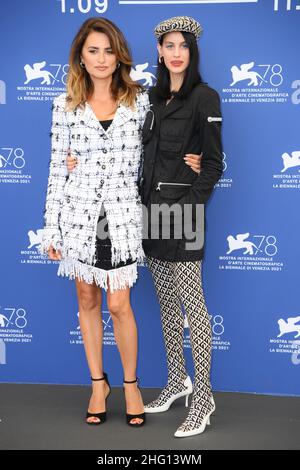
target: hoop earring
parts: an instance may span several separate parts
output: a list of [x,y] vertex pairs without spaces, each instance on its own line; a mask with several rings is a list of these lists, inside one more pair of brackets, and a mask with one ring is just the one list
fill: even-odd
[[85,69],[85,65],[82,61],[81,59],[80,62],[80,67],[84,69]]
[[163,56],[160,56],[159,58],[159,62],[161,65],[164,61],[164,60]]

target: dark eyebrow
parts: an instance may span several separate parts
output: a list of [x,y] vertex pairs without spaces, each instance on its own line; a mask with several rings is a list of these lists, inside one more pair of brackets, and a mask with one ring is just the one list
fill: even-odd
[[[89,49],[98,49],[96,50],[100,49],[96,46],[88,46]],[[111,48],[113,47],[109,46],[104,49],[113,49]]]
[[[169,42],[168,40],[164,42],[167,44],[174,44],[174,42],[170,41]],[[186,41],[183,41],[179,44],[186,44]]]

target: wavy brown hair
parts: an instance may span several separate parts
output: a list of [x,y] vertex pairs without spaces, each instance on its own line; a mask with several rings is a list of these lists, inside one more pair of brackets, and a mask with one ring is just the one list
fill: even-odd
[[128,44],[123,34],[117,26],[108,19],[95,17],[87,20],[81,26],[72,43],[69,59],[69,70],[67,80],[67,94],[68,108],[72,110],[78,106],[82,106],[93,93],[94,89],[93,83],[87,71],[80,66],[81,54],[83,46],[89,34],[94,31],[104,33],[108,38],[113,52],[116,56],[117,61],[120,65],[115,71],[112,76],[111,91],[112,95],[116,101],[130,107],[134,107],[135,98],[137,93],[143,88],[129,77],[132,65],[132,59]]

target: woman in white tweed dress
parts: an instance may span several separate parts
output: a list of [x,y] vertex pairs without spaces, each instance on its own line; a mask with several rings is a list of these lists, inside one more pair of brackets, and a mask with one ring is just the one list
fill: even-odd
[[[113,320],[115,336],[118,346],[124,371],[124,387],[126,402],[126,420],[129,425],[140,426],[145,422],[144,408],[136,377],[137,349],[137,329],[130,303],[130,288],[137,279],[137,261],[143,260],[142,237],[142,210],[137,184],[141,153],[141,132],[145,115],[149,108],[148,95],[129,77],[132,63],[126,40],[121,31],[110,21],[103,18],[92,18],[84,22],[74,39],[70,54],[67,93],[54,99],[52,122],[52,151],[46,203],[44,236],[39,250],[54,260],[60,260],[58,274],[75,280],[78,298],[80,325],[93,385],[93,390],[86,418],[88,424],[102,424],[106,418],[106,399],[111,391],[107,376],[103,371],[102,350],[101,287],[107,291],[107,304]],[[68,176],[66,161],[69,149],[77,159],[76,170]],[[104,237],[106,218],[108,223],[109,238]]]

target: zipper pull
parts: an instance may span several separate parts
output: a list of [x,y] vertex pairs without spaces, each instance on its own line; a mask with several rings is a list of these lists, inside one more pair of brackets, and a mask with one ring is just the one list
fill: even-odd
[[152,118],[150,128],[150,130],[152,130],[154,122],[154,115],[155,117],[153,110],[150,109],[149,111],[152,113]]

